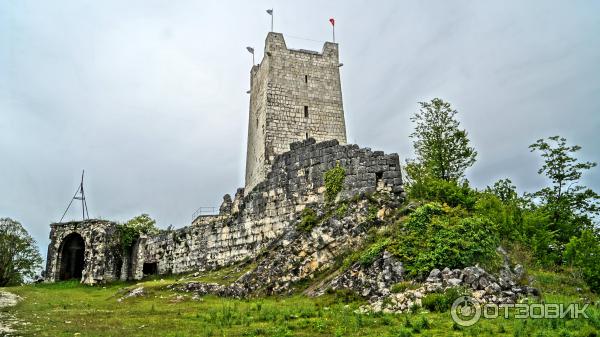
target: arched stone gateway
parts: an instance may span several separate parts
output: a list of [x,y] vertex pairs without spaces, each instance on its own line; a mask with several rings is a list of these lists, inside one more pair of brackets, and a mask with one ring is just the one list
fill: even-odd
[[120,259],[118,252],[119,238],[116,234],[116,223],[105,220],[92,219],[88,220],[51,224],[50,241],[48,249],[46,272],[46,280],[50,282],[72,279],[77,279],[86,284],[96,284],[118,279],[119,273],[117,266]]
[[65,237],[61,245],[60,258],[60,273],[59,278],[60,280],[81,279],[84,267],[85,243],[82,237],[77,233],[71,233]]

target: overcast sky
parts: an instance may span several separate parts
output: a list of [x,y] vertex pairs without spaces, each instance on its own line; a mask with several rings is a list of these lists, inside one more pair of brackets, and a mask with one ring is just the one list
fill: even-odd
[[[156,218],[160,227],[189,225],[194,210],[201,206],[218,206],[224,195],[243,185],[247,127],[251,56],[244,47],[255,46],[259,62],[270,21],[265,9],[274,7],[275,31],[283,33],[288,47],[321,50],[323,41],[331,39],[330,17],[336,18],[336,38],[340,48],[342,86],[349,142],[400,154],[401,161],[412,155],[410,116],[417,110],[417,102],[439,97],[452,103],[479,154],[467,177],[477,187],[484,187],[502,177],[510,177],[522,191],[532,191],[546,183],[536,172],[541,160],[527,149],[536,139],[558,134],[583,147],[581,158],[600,163],[600,1],[581,1],[395,1],[238,1],[48,1],[6,0],[0,1],[0,217],[7,216],[22,222],[38,242],[45,256],[50,223],[59,219],[78,185],[82,168],[86,170],[86,191],[90,216],[122,221],[144,212]],[[600,168],[588,173],[584,182],[600,192]],[[79,205],[66,218],[80,218]]]

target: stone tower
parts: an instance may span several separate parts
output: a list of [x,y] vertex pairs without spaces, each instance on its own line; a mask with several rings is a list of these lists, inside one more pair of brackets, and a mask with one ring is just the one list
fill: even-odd
[[317,142],[336,139],[342,144],[346,144],[346,133],[340,81],[338,47],[336,43],[326,42],[321,53],[313,51],[288,49],[282,34],[270,32],[266,38],[263,61],[251,68],[251,90],[249,116],[245,184],[246,193],[263,180],[275,156],[290,150],[289,143],[313,137]]

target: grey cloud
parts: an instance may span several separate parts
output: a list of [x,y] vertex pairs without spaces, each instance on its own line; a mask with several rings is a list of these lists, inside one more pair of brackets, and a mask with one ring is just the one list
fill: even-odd
[[[540,159],[526,147],[538,138],[559,134],[584,147],[583,158],[600,162],[597,132],[600,128],[600,83],[599,4],[593,2],[505,1],[494,4],[468,1],[373,2],[359,1],[302,2],[108,1],[98,2],[46,1],[3,1],[0,6],[0,215],[21,220],[45,251],[50,222],[58,220],[77,185],[81,168],[86,170],[90,215],[121,221],[145,211],[158,219],[160,226],[188,224],[193,211],[200,206],[217,206],[225,193],[232,193],[243,183],[250,58],[244,47],[254,46],[259,61],[269,22],[265,8],[275,8],[275,30],[283,33],[290,47],[320,50],[331,34],[328,17],[336,17],[336,38],[340,45],[343,95],[350,141],[400,154],[402,158],[411,157],[410,121],[419,101],[441,96],[460,110],[460,117],[480,155],[467,177],[476,187],[484,187],[499,178],[509,176],[523,189],[534,190],[545,182],[536,173]],[[596,170],[584,182],[600,191],[600,176]]]

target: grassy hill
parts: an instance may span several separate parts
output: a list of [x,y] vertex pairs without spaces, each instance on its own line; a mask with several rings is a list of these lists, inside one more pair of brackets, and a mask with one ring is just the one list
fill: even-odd
[[[92,287],[69,281],[52,284],[40,284],[6,288],[24,299],[15,307],[2,309],[16,316],[22,323],[16,327],[22,336],[250,336],[580,336],[597,336],[600,329],[600,312],[596,296],[591,293],[583,282],[566,274],[530,271],[535,278],[535,286],[543,292],[540,301],[551,303],[571,303],[589,299],[597,305],[587,309],[588,319],[535,319],[519,320],[514,318],[482,319],[472,327],[461,327],[453,323],[449,312],[433,313],[421,309],[405,314],[359,314],[354,311],[365,302],[347,292],[337,292],[314,298],[304,296],[299,293],[289,296],[276,296],[243,300],[210,296],[197,297],[193,294],[169,289],[169,285],[196,280],[226,284],[239,275],[240,269],[227,268],[193,277],[176,276],[160,279],[150,279],[137,283],[121,283]],[[119,300],[130,291],[143,287],[143,295]]]

